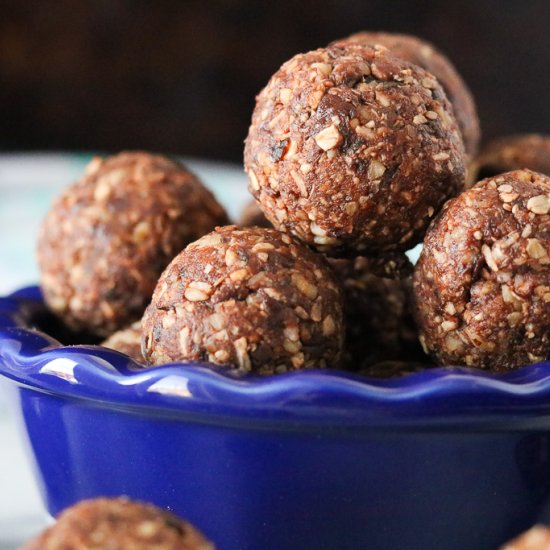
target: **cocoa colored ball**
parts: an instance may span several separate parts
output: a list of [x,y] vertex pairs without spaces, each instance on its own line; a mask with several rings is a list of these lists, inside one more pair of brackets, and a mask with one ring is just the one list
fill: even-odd
[[273,229],[227,227],[220,228],[191,244],[173,260],[161,277],[143,319],[144,355],[151,364],[160,364],[173,361],[205,361],[263,375],[307,368],[339,367],[344,335],[341,290],[325,260],[289,236]]
[[522,134],[509,136],[494,140],[486,145],[475,160],[473,169],[474,177],[478,179],[494,176],[508,171],[527,168],[550,176],[550,136],[534,134]]
[[550,358],[550,177],[527,170],[519,170],[483,180],[456,198],[448,202],[427,233],[423,249],[414,273],[415,310],[423,345],[440,365],[463,365],[498,371],[504,371]]
[[213,196],[190,171],[176,162],[165,157],[141,152],[126,152],[105,159],[95,158],[78,181],[66,189],[54,203],[41,226],[37,248],[42,290],[47,304],[73,330],[85,330],[100,336],[107,336],[139,318],[150,299],[159,276],[171,259],[189,243],[221,224],[227,223],[227,216]]
[[127,328],[118,330],[106,339],[99,345],[118,351],[127,355],[139,363],[143,363],[144,359],[141,350],[141,321],[136,321]]
[[450,105],[441,86],[429,73],[414,65],[392,56],[386,48],[347,44],[325,48],[296,56],[282,66],[258,96],[245,147],[245,166],[249,179],[249,188],[269,221],[277,228],[292,233],[304,242],[331,255],[368,255],[388,250],[407,250],[421,240],[431,219],[446,200],[461,191],[464,183],[465,159],[462,139]]
[[550,527],[543,524],[537,524],[511,541],[502,546],[499,550],[550,550]]
[[349,41],[362,44],[379,44],[388,48],[394,55],[419,66],[431,73],[438,79],[446,93],[453,107],[455,116],[462,134],[467,155],[472,158],[477,154],[480,138],[480,126],[474,99],[468,87],[450,60],[440,51],[430,43],[415,36],[381,32],[361,32],[339,42]]
[[251,227],[253,226],[270,228],[272,225],[267,219],[257,204],[256,201],[252,200],[245,207],[242,211],[238,220],[238,225],[242,227]]
[[65,510],[59,517],[56,523],[34,540],[26,545],[22,550],[83,550],[88,549],[121,550],[197,550],[214,550],[214,546],[191,524],[170,513],[150,505],[131,501],[125,498],[100,498],[81,502]]
[[404,253],[400,271],[381,271],[373,261],[361,256],[353,260],[339,259],[331,259],[330,263],[344,289],[344,310],[346,322],[346,368],[355,371],[363,370],[381,361],[408,360],[420,359],[424,356],[418,340],[418,335],[412,315],[412,284],[410,275],[413,268]]

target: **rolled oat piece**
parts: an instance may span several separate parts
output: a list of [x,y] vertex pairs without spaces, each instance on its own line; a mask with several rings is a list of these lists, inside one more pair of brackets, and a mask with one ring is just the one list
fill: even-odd
[[146,359],[153,365],[174,361],[208,361],[215,364],[238,368],[242,371],[269,374],[307,368],[339,367],[344,335],[341,290],[325,260],[288,235],[272,229],[227,226],[219,228],[190,245],[174,259],[162,275],[143,318],[143,348]]
[[450,60],[440,51],[430,43],[415,36],[401,34],[381,32],[359,32],[335,43],[350,42],[364,44],[379,44],[386,47],[396,56],[421,67],[434,75],[443,87],[452,105],[464,142],[467,155],[472,158],[477,154],[480,140],[480,126],[474,99],[468,87]]
[[52,206],[41,226],[38,240],[37,253],[41,276],[41,285],[47,305],[73,330],[86,330],[100,336],[108,336],[139,318],[150,299],[159,276],[170,260],[190,242],[210,231],[217,225],[227,223],[227,216],[213,196],[191,172],[176,162],[165,157],[142,152],[126,152],[104,159],[96,158],[89,164],[81,178],[65,190]]
[[424,347],[440,365],[463,365],[498,371],[504,371],[546,359],[550,354],[550,177],[527,170],[518,170],[483,180],[448,203],[428,230],[414,276],[415,311]]
[[214,545],[205,538],[194,526],[174,515],[154,506],[137,502],[124,498],[99,498],[83,501],[65,510],[59,517],[56,523],[27,545],[21,550],[82,550],[86,549],[133,550],[214,550]]
[[349,44],[320,49],[296,56],[282,66],[258,96],[245,146],[245,166],[249,179],[249,188],[268,219],[276,228],[290,232],[306,243],[330,255],[369,255],[388,250],[407,250],[420,241],[430,220],[445,201],[463,189],[465,158],[461,136],[445,93],[433,76],[417,66],[392,56],[386,48]]
[[100,345],[104,347],[118,351],[127,355],[139,363],[143,363],[144,360],[141,349],[141,320],[140,320],[127,327],[116,332],[103,341]]
[[253,226],[269,228],[273,227],[271,223],[267,219],[262,211],[256,202],[257,201],[251,200],[245,207],[241,213],[237,225],[244,227],[253,227]]
[[543,174],[550,175],[550,136],[535,134],[519,134],[496,139],[485,146],[475,160],[473,171],[476,179],[491,177],[509,171],[526,168]]
[[[382,361],[391,360],[412,360],[424,357],[418,338],[418,334],[412,314],[412,282],[410,277],[413,267],[403,253],[402,272],[386,273],[380,271],[373,273],[373,264],[368,258],[358,257],[353,260],[341,259],[331,259],[330,263],[344,289],[344,311],[346,322],[346,369],[360,371]],[[394,278],[400,274],[404,275],[404,279]]]

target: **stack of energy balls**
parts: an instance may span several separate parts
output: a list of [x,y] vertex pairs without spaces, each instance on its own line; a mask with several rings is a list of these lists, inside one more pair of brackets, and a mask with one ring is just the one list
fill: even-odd
[[[243,157],[254,203],[248,206],[239,225],[229,225],[225,212],[194,175],[168,158],[142,153],[125,153],[91,165],[84,176],[57,201],[43,225],[38,247],[45,301],[71,328],[107,338],[104,345],[118,349],[151,366],[176,361],[203,361],[244,372],[270,374],[308,368],[341,368],[383,377],[434,365],[464,365],[498,371],[517,367],[550,357],[550,178],[534,171],[550,166],[548,140],[540,136],[519,136],[489,145],[478,157],[480,129],[472,96],[449,60],[429,44],[415,37],[382,33],[360,33],[288,60],[258,95]],[[424,246],[415,268],[405,254],[423,240]],[[472,186],[478,174],[492,176]]]

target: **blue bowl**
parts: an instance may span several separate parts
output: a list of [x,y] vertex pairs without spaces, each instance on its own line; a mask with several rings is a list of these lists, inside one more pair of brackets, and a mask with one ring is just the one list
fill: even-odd
[[28,327],[28,312],[42,308],[39,289],[30,287],[0,300],[0,373],[25,428],[38,482],[49,513],[54,515],[79,500],[102,495],[126,495],[173,510],[199,526],[222,549],[285,549],[289,548],[485,550],[495,548],[542,518],[550,485],[550,363],[541,363],[498,376],[460,368],[438,368],[395,379],[373,380],[342,372],[308,371],[268,377],[237,377],[204,365],[172,364],[144,370],[124,354],[94,346],[62,346],[50,336]]

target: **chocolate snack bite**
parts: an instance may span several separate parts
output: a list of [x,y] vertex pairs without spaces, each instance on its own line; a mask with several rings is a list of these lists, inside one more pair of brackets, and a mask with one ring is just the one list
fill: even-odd
[[361,32],[334,43],[350,42],[369,45],[378,44],[386,47],[396,56],[421,67],[434,75],[443,87],[452,105],[464,142],[466,153],[471,159],[477,154],[480,138],[480,126],[475,104],[471,93],[461,76],[448,58],[430,43],[415,36],[382,32]]
[[217,225],[227,223],[227,216],[213,196],[191,172],[176,162],[165,157],[142,152],[126,152],[104,159],[96,158],[89,164],[81,178],[65,190],[52,206],[41,226],[38,240],[37,253],[41,276],[41,285],[47,305],[73,330],[85,330],[98,336],[107,336],[138,319],[149,301],[159,276],[170,260],[190,242],[210,231]]
[[143,354],[152,365],[176,361],[206,361],[248,372],[268,374],[308,368],[338,367],[341,359],[344,334],[341,290],[325,260],[288,235],[272,229],[229,226],[219,228],[190,245],[173,260],[162,275],[143,318]]
[[102,342],[100,345],[120,352],[127,355],[139,363],[143,363],[144,359],[141,350],[141,321],[137,321],[128,327],[118,330]]
[[21,550],[83,550],[88,549],[123,550],[214,550],[214,545],[205,538],[194,526],[172,514],[153,506],[137,502],[124,498],[99,498],[91,500],[83,501],[65,510],[59,517],[56,523],[27,545]]
[[550,550],[550,529],[547,525],[538,524],[508,543],[501,547],[500,550]]
[[546,359],[550,354],[550,177],[527,170],[518,170],[483,180],[448,203],[428,230],[414,276],[415,312],[425,350],[441,365],[463,365],[498,371],[504,371]]
[[[330,263],[344,289],[344,309],[346,324],[346,368],[355,371],[364,371],[375,364],[384,361],[411,360],[424,358],[412,314],[412,298],[411,277],[413,266],[403,253],[399,270],[385,271],[376,268],[376,263],[364,257],[358,257],[353,260],[341,259],[331,259]],[[394,259],[393,264],[398,264]]]
[[462,139],[449,103],[439,83],[423,69],[393,56],[385,48],[346,44],[297,55],[282,66],[258,96],[245,146],[245,166],[249,179],[249,188],[269,221],[277,228],[290,232],[306,243],[330,255],[370,255],[389,250],[407,250],[421,240],[429,221],[447,199],[463,189],[465,160]]
[[255,226],[269,228],[274,226],[270,223],[267,219],[257,204],[253,199],[246,205],[242,211],[237,224],[242,227],[251,227]]
[[473,171],[477,179],[495,176],[504,172],[525,168],[548,175],[550,175],[550,136],[535,134],[521,134],[509,136],[494,140],[486,145],[475,160]]

